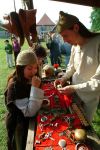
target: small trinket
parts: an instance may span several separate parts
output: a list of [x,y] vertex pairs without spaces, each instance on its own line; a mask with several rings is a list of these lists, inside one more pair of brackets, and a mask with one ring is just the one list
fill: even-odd
[[48,139],[55,140],[51,137],[53,132],[54,131],[49,131],[51,132],[47,132],[45,135],[44,139]]
[[43,108],[46,107],[50,106],[50,100],[48,99],[44,99],[43,102],[42,106]]
[[57,85],[57,89],[62,88],[62,86],[63,85],[59,84]]
[[41,119],[41,122],[43,122],[47,121],[48,118],[45,116],[44,115]]
[[49,123],[51,124],[49,125],[53,127],[54,126],[53,123]]
[[47,147],[43,150],[52,150],[54,149],[50,146],[51,147]]
[[44,139],[46,133],[44,132],[43,132],[39,135],[39,139]]
[[54,125],[55,127],[59,127],[57,126],[60,124],[56,123]]
[[65,118],[64,116],[65,123],[66,121],[69,125],[70,126],[72,127],[74,119],[76,119],[74,117],[70,117],[66,116]]
[[90,148],[86,145],[83,143],[77,143],[75,147],[75,150],[91,150],[91,148]]
[[58,143],[58,145],[62,148],[66,147],[67,143],[66,142],[64,139],[60,139]]
[[83,129],[75,129],[74,134],[75,139],[78,141],[84,141],[86,138],[86,131]]
[[59,136],[63,136],[63,132],[61,132],[60,131]]
[[59,136],[66,136],[66,131],[65,130],[61,132],[60,131]]
[[40,144],[42,143],[38,140],[36,140],[35,144]]

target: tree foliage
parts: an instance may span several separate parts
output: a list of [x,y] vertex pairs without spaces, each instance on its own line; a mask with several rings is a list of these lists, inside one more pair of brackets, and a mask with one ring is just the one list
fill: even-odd
[[[0,31],[4,30],[2,29],[0,25]],[[1,26],[2,22],[0,19],[0,24]]]
[[91,24],[92,22],[91,29],[93,31],[100,31],[100,8],[93,8],[93,10],[91,14]]

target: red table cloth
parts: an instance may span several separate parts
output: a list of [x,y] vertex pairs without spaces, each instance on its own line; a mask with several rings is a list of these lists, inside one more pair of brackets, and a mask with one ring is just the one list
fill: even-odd
[[[70,112],[70,110],[72,102],[72,98],[62,94],[56,89],[54,87],[52,83],[47,83],[42,86],[42,88],[45,93],[45,99],[43,100],[47,100],[46,108],[44,105],[43,107],[39,112],[37,116],[37,124],[36,133],[35,137],[34,146],[36,150],[59,150],[63,149],[59,146],[59,140],[64,139],[66,142],[66,149],[69,150],[75,150],[75,145],[74,136],[72,133],[73,130],[77,128],[81,128],[82,125],[81,122],[76,113]],[[45,103],[44,104],[45,106]]]

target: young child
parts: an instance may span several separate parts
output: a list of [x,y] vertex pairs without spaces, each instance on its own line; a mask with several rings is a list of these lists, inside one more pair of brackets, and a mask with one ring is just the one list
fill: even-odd
[[19,53],[19,54],[16,61],[16,71],[12,74],[14,75],[10,76],[5,94],[5,103],[8,110],[8,113],[6,121],[6,125],[8,136],[8,150],[12,150],[19,149],[25,150],[27,134],[28,129],[29,117],[35,116],[42,104],[44,96],[44,93],[42,89],[40,89],[41,80],[40,79],[38,76],[36,76],[38,69],[38,63],[36,55],[30,50],[26,50]]
[[13,67],[13,61],[12,54],[13,54],[12,50],[12,46],[9,42],[9,40],[5,40],[4,43],[5,41],[5,45],[6,57],[7,63],[9,68]]
[[54,67],[47,64],[48,65],[46,65],[43,67],[44,77],[51,78],[55,76],[55,72]]
[[42,77],[42,71],[44,62],[47,55],[46,50],[43,46],[39,45],[40,46],[37,45],[33,50],[36,55],[38,60],[39,72],[39,76]]
[[14,57],[15,63],[16,65],[16,60],[19,53],[20,53],[21,47],[16,37],[12,37],[11,39],[12,41],[12,45],[14,53]]

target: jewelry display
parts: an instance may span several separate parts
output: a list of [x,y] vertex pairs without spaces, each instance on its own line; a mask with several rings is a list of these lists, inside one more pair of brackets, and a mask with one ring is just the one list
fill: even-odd
[[[37,119],[37,126],[35,139],[34,146],[35,147],[38,149],[43,150],[76,150],[91,150],[89,149],[84,149],[85,145],[85,140],[87,139],[87,135],[85,129],[84,131],[83,126],[85,127],[90,125],[79,108],[77,104],[73,103],[71,97],[66,96],[58,92],[59,91],[55,88],[54,87],[52,83],[47,82],[42,86],[42,90],[43,88],[45,94],[44,103],[44,107],[42,107],[38,114]],[[80,147],[79,143],[84,144]]]

